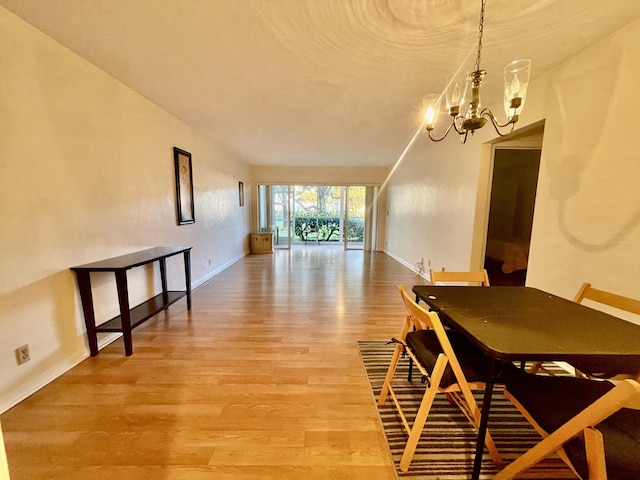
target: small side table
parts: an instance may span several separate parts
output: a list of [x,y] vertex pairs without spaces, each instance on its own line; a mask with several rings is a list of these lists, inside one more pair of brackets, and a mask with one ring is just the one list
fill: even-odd
[[260,254],[273,253],[273,233],[252,233],[251,236],[251,253],[256,254]]

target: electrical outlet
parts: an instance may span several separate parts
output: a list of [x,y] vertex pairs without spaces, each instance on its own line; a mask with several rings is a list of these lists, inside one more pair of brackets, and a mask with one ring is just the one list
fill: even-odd
[[29,346],[30,345],[26,344],[15,350],[18,365],[25,363],[30,360],[30,355]]
[[417,275],[421,275],[424,271],[424,260],[422,257],[416,264],[415,270]]

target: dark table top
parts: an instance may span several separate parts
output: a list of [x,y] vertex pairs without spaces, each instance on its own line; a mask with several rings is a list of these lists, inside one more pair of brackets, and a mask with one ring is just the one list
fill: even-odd
[[79,270],[100,271],[111,271],[128,269],[150,263],[161,258],[170,256],[190,250],[193,247],[170,246],[172,247],[155,247],[144,250],[83,265],[72,267],[71,270],[75,271]]
[[640,369],[640,326],[608,314],[531,287],[470,287],[448,286],[413,286],[413,292],[433,310],[439,313],[444,323],[462,332],[491,357],[505,361],[550,360],[573,362],[598,360],[610,367],[614,367],[621,373],[637,373]]

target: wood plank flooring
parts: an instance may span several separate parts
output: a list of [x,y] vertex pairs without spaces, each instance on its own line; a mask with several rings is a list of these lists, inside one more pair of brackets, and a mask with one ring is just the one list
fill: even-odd
[[249,255],[194,291],[192,312],[182,300],[132,332],[134,356],[125,357],[121,338],[103,349],[97,357],[88,359],[1,416],[12,480],[57,479],[73,480],[218,479],[344,479],[391,480],[396,478],[356,345],[357,339],[385,340],[399,333],[404,311],[395,284],[411,285],[426,282],[385,254],[356,251],[323,250],[317,246],[307,250],[277,251],[272,255]]

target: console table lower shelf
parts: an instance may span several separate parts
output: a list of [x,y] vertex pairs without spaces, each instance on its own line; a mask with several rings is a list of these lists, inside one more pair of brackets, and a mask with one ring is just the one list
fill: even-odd
[[[126,355],[130,356],[133,352],[131,331],[150,318],[166,309],[172,304],[184,297],[187,297],[187,308],[191,311],[190,251],[191,247],[156,247],[138,252],[71,268],[76,274],[82,303],[91,357],[99,354],[97,339],[97,332],[117,332],[123,334]],[[115,272],[120,311],[120,315],[96,326],[91,286],[91,272]],[[128,295],[127,270],[150,263],[159,261],[162,289],[162,293],[130,309]],[[166,258],[182,253],[184,257],[186,291],[171,291],[167,290],[166,267]]]
[[[186,292],[182,291],[169,291],[167,301],[165,301],[162,294],[156,296],[131,309],[130,312],[130,325],[132,329],[143,323],[150,318],[166,309],[167,307],[186,296]],[[96,332],[123,332],[123,326],[122,315],[118,315],[112,319],[96,327]]]

